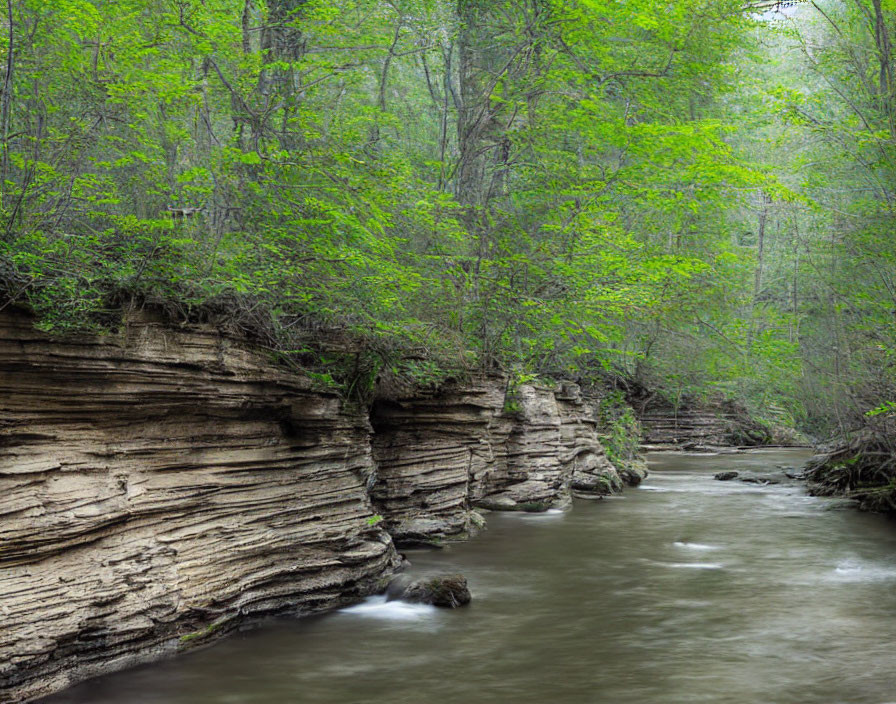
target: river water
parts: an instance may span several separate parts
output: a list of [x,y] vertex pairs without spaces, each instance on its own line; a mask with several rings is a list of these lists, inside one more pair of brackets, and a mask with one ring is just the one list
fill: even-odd
[[489,529],[476,539],[438,552],[409,552],[415,573],[458,571],[467,575],[475,600],[468,608],[452,611],[373,598],[355,607],[322,617],[276,623],[229,638],[208,649],[83,684],[50,700],[46,704],[461,704],[502,703],[685,704],[880,704],[896,702],[896,521],[843,508],[842,502],[808,497],[800,486],[761,486],[713,480],[719,470],[765,470],[780,465],[800,466],[809,453],[791,450],[712,456],[652,454],[650,479],[622,497],[596,502],[579,501],[569,513],[488,515]]

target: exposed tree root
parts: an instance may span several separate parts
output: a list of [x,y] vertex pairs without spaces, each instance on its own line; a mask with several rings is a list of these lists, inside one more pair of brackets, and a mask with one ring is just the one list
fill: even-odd
[[821,496],[844,496],[858,501],[860,508],[868,511],[896,512],[896,423],[889,419],[864,428],[848,442],[813,458],[807,466],[804,475],[808,481],[810,493]]

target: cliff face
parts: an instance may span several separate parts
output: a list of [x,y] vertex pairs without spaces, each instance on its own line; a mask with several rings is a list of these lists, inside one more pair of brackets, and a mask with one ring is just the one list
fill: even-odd
[[596,400],[584,398],[581,390],[576,384],[564,384],[556,395],[561,423],[561,460],[568,476],[573,495],[580,498],[594,498],[621,490],[624,484],[637,485],[646,475],[646,469],[633,465],[620,472],[610,461],[600,440],[597,418]]
[[384,517],[387,528],[399,544],[409,544],[465,534],[475,528],[477,518],[472,512],[472,499],[483,494],[485,485],[503,460],[495,452],[506,436],[506,422],[502,422],[500,416],[504,402],[504,383],[499,379],[486,379],[477,382],[376,402],[371,410],[371,421],[375,430],[373,447],[378,470],[372,496],[377,509]]
[[704,446],[732,446],[755,447],[772,445],[781,446],[806,446],[808,441],[785,423],[783,409],[771,406],[765,410],[769,417],[778,417],[777,421],[767,423],[756,421],[743,406],[730,402],[712,403],[692,403],[676,409],[665,403],[653,403],[641,408],[639,418],[644,432],[644,442],[651,445]]
[[731,435],[734,418],[728,414],[717,410],[701,409],[681,409],[653,408],[642,413],[639,417],[644,433],[644,442],[649,445],[685,445],[689,444],[719,446],[732,445]]
[[478,526],[475,508],[535,511],[568,505],[572,496],[599,497],[621,489],[623,481],[607,458],[599,439],[594,404],[583,398],[578,386],[569,383],[557,389],[524,383],[507,395],[507,379],[491,376],[478,381],[375,403],[371,417],[375,430],[374,453],[378,469],[372,496],[396,542],[409,545],[468,534]]
[[173,651],[231,626],[243,617],[278,612],[304,613],[337,606],[358,595],[371,592],[398,561],[389,535],[370,524],[373,513],[367,490],[374,473],[366,418],[344,412],[337,397],[312,390],[302,378],[286,374],[256,352],[209,331],[174,332],[156,324],[137,324],[115,338],[57,342],[35,332],[28,318],[6,314],[0,317],[0,647],[0,702],[43,695],[81,679]]
[[812,444],[807,437],[784,422],[762,423],[750,417],[744,409],[728,404],[720,404],[674,410],[669,408],[652,408],[641,413],[639,418],[644,434],[644,441],[646,445],[675,446],[690,449],[699,449],[723,446],[748,447],[778,446],[783,447],[806,447]]
[[401,562],[393,546],[467,536],[483,523],[475,508],[538,510],[569,504],[571,496],[598,497],[617,490],[622,482],[599,442],[594,403],[573,384],[557,389],[525,384],[508,396],[506,378],[491,377],[379,401],[370,409],[347,410],[335,394],[313,389],[309,381],[274,364],[264,352],[207,328],[172,329],[152,320],[133,322],[120,333],[109,337],[60,340],[35,331],[29,316],[5,311],[0,318],[0,701],[21,701],[42,696],[89,677],[151,659],[215,638],[254,617],[275,613],[306,614],[338,607],[378,590]]

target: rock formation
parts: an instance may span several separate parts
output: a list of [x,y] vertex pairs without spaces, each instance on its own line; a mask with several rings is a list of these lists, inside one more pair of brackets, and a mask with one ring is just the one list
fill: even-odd
[[380,398],[371,409],[348,410],[337,395],[280,366],[262,350],[201,325],[175,329],[147,318],[132,321],[111,336],[58,339],[37,331],[27,313],[0,312],[0,687],[0,701],[26,701],[88,678],[208,641],[257,617],[273,613],[304,614],[335,608],[381,589],[401,561],[392,543],[411,544],[467,536],[483,522],[477,507],[536,511],[569,504],[571,495],[595,497],[617,490],[624,480],[608,460],[599,439],[595,404],[570,383],[556,388],[526,383],[507,393],[507,379],[497,376],[446,384],[441,389]]
[[46,694],[88,677],[159,656],[233,627],[245,617],[280,612],[299,614],[332,608],[375,590],[398,561],[390,537],[373,523],[368,488],[374,473],[366,419],[343,412],[337,396],[313,390],[305,379],[282,371],[258,353],[211,330],[173,331],[155,323],[132,325],[113,337],[61,342],[35,332],[27,316],[4,314],[0,320],[0,646],[0,701],[20,700]]
[[[668,403],[655,399],[645,406],[634,403],[634,407],[639,410],[639,419],[643,428],[645,444],[649,446],[673,446],[697,450],[722,447],[796,446],[805,446],[808,441],[783,423],[764,424],[751,417],[745,409],[731,402],[708,403],[689,402],[676,409]],[[769,409],[770,415],[775,415],[774,409]]]
[[493,475],[499,460],[495,452],[506,436],[499,418],[504,404],[505,382],[500,378],[485,379],[375,402],[371,411],[371,421],[375,431],[373,448],[378,470],[372,496],[376,508],[384,517],[387,528],[401,546],[466,534],[476,527],[478,520],[472,511],[472,499],[482,494],[489,475]]
[[[438,390],[395,397],[375,403],[371,417],[375,429],[374,452],[378,467],[377,480],[371,495],[398,545],[420,544],[466,534],[477,527],[478,515],[473,509],[539,511],[568,505],[572,495],[595,498],[621,489],[624,480],[607,458],[598,433],[595,403],[584,398],[577,384],[563,384],[558,388],[525,383],[507,392],[508,381],[502,377],[487,377],[471,382],[449,384]],[[636,483],[644,474],[627,470],[628,483]]]

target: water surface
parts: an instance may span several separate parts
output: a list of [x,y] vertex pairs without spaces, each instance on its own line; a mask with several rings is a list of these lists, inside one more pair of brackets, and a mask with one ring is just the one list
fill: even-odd
[[658,453],[651,456],[651,478],[621,498],[595,502],[581,501],[568,513],[489,515],[489,529],[476,540],[437,552],[409,552],[414,572],[460,571],[468,577],[475,600],[470,607],[452,612],[375,598],[331,615],[278,623],[229,638],[208,649],[83,684],[45,702],[55,704],[389,704],[574,703],[613,704],[865,704],[896,703],[896,522],[842,508],[830,500],[808,497],[799,486],[758,486],[712,479],[720,470],[766,470],[781,464],[799,466],[808,454],[801,451],[765,451],[743,455],[694,456]]

